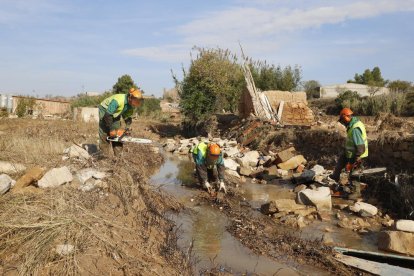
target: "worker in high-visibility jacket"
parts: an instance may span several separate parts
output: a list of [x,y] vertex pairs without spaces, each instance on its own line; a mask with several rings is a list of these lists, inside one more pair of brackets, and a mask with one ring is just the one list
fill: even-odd
[[[135,108],[141,105],[143,98],[142,93],[139,89],[131,88],[128,94],[115,94],[103,100],[99,106],[99,135],[100,139],[99,143],[100,149],[106,153],[112,148],[114,154],[116,155],[122,148],[122,143],[116,142],[109,142],[106,137],[115,138],[131,131],[132,116]],[[123,118],[125,123],[125,129],[121,129],[121,118]]]
[[358,182],[354,183],[351,180],[351,176],[353,171],[361,166],[364,159],[368,157],[368,143],[366,130],[364,125],[357,117],[353,116],[352,110],[348,108],[343,108],[340,113],[339,122],[347,127],[347,135],[345,145],[345,151],[339,156],[337,164],[334,171],[329,177],[337,182],[339,181],[341,171],[345,168],[349,175],[349,180],[351,185],[352,193],[347,197],[350,199],[356,199],[360,197],[360,185]]
[[196,165],[196,172],[200,185],[207,189],[209,193],[213,190],[210,182],[215,182],[216,178],[214,172],[214,168],[217,167],[217,174],[219,181],[219,191],[223,190],[227,194],[227,190],[224,183],[224,173],[225,169],[224,164],[223,155],[219,146],[215,143],[209,143],[201,142],[193,148],[191,152]]

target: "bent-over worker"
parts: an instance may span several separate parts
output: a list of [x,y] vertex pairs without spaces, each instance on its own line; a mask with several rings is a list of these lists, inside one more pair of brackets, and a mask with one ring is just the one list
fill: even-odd
[[227,191],[224,182],[224,172],[225,170],[223,156],[220,147],[215,143],[209,143],[201,142],[193,148],[192,153],[196,166],[196,172],[200,185],[207,189],[211,193],[212,189],[210,182],[215,182],[216,178],[214,172],[214,168],[217,167],[217,174],[219,181],[219,191],[223,190],[225,194]]
[[[112,138],[121,137],[125,134],[128,134],[131,130],[132,116],[135,108],[141,105],[143,98],[142,93],[139,89],[131,88],[128,94],[115,94],[103,100],[99,106],[99,135],[100,139],[99,144],[101,150],[107,154],[113,152],[116,156],[122,149],[122,143],[118,142],[109,142],[106,137]],[[121,128],[121,118],[123,118],[126,126],[125,130]]]
[[338,183],[341,171],[345,168],[348,173],[349,171],[349,181],[352,193],[347,197],[350,199],[356,199],[360,197],[360,184],[357,182],[353,183],[351,180],[351,176],[353,171],[361,166],[364,158],[368,157],[368,143],[366,131],[364,124],[356,117],[353,114],[352,110],[348,108],[343,108],[340,113],[339,122],[347,127],[347,134],[344,151],[339,157],[337,164],[333,173],[329,176]]

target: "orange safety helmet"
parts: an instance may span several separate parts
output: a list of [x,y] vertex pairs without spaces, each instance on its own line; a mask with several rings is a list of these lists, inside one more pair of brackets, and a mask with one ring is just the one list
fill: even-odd
[[140,100],[143,98],[142,93],[139,89],[134,88],[130,88],[129,95],[134,98],[136,98]]
[[340,119],[338,120],[342,121],[341,120],[346,123],[349,123],[351,120],[353,113],[351,109],[349,108],[343,108],[340,112]]
[[215,156],[219,156],[221,152],[220,146],[215,143],[212,143],[208,145],[208,151],[210,155]]

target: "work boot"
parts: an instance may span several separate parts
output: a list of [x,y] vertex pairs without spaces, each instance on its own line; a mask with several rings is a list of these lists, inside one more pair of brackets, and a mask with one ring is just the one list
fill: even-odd
[[359,182],[354,181],[352,184],[352,194],[351,192],[348,196],[348,199],[353,200],[358,200],[356,199],[361,198],[361,186]]

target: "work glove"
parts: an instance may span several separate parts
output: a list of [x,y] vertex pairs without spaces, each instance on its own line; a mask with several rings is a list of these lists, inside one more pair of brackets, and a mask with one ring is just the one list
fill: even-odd
[[224,182],[225,181],[220,181],[219,187],[219,191],[223,190],[223,191],[226,195],[227,192]]
[[346,166],[345,170],[346,168],[346,172],[350,172],[353,168],[353,165],[355,165],[351,163],[347,163]]
[[205,181],[204,186],[207,190],[210,194],[211,192],[211,186],[209,182],[207,181]]

